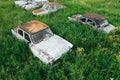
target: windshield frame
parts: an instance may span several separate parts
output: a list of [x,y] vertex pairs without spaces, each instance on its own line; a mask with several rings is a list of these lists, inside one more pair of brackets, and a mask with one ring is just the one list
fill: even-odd
[[[49,6],[46,4],[44,4],[42,8],[42,9],[46,10],[49,10]],[[47,8],[48,9],[46,9],[46,8]]]
[[104,27],[109,24],[107,19],[106,19],[102,21],[101,20],[100,25],[102,27]]
[[[35,33],[31,35],[31,39],[34,44],[36,44],[49,38],[53,36],[54,34],[49,27],[47,28],[42,30],[37,32],[38,33]],[[46,30],[50,30],[46,32],[49,33],[49,36],[44,36],[46,35],[42,36],[45,38],[41,39],[40,40],[40,36],[36,36],[39,37],[39,41],[36,42],[34,38],[34,35],[37,34],[42,34],[43,31],[43,34]]]

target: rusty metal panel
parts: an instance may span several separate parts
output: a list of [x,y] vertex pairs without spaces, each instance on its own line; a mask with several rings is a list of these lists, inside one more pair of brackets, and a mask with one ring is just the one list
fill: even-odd
[[96,21],[98,25],[102,22],[100,21],[106,20],[106,18],[105,17],[98,14],[92,13],[86,13],[88,14],[84,14],[83,16],[92,20]]
[[30,21],[18,27],[20,28],[27,32],[27,33],[32,34],[42,30],[48,28],[48,25],[45,24],[36,20],[32,20],[34,21]]

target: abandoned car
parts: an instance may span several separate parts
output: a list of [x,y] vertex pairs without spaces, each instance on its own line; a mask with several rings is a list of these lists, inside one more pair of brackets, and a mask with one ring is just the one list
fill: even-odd
[[23,0],[18,0],[20,1],[15,1],[15,5],[22,7],[23,5],[27,4],[27,1]]
[[48,13],[57,11],[57,10],[62,8],[66,8],[66,7],[58,3],[54,2],[48,2],[44,4],[42,8],[35,10],[34,9],[32,13],[34,13],[32,14],[37,16],[40,15],[48,14]]
[[98,14],[92,13],[86,13],[88,14],[80,15],[82,14],[77,14],[67,18],[71,21],[77,21],[83,24],[86,24],[93,27],[93,28],[97,29],[106,33],[108,33],[116,28],[116,27],[111,24],[109,24],[107,19],[104,17]]
[[21,39],[29,43],[29,46],[33,54],[40,59],[43,63],[48,64],[53,62],[54,61],[55,61],[61,57],[62,55],[63,54],[70,50],[73,46],[72,44],[59,36],[55,34],[53,34],[51,30],[48,26],[48,25],[45,24],[36,20],[31,20],[33,21],[26,22],[26,23],[19,26],[14,29],[11,29],[13,35],[17,37],[19,39]]
[[41,5],[46,3],[47,2],[49,1],[47,0],[22,0],[18,1],[15,1],[15,4],[19,6],[20,6],[26,10],[29,10],[33,8],[39,7]]

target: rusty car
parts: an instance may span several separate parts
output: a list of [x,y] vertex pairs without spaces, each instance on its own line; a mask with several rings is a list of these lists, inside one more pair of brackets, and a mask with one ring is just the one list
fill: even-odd
[[98,29],[100,31],[104,31],[102,32],[108,33],[117,28],[111,24],[110,25],[108,21],[106,17],[105,19],[105,17],[95,13],[88,13],[81,15],[82,14],[77,14],[73,15],[70,17],[67,18],[71,21],[76,21],[83,24],[86,24],[93,27],[94,29]]
[[56,2],[48,2],[44,4],[42,8],[38,9],[32,11],[33,15],[37,15],[35,16],[47,14],[53,12],[54,12],[62,8],[66,8],[66,6],[64,6]]
[[40,59],[43,63],[48,64],[52,63],[58,59],[64,54],[68,52],[73,46],[71,43],[59,36],[53,33],[48,25],[39,21],[35,20],[34,20],[27,22],[21,25],[20,25],[13,29],[11,29],[13,35],[17,37],[17,38],[26,41],[24,42],[28,42],[30,48],[33,54]]

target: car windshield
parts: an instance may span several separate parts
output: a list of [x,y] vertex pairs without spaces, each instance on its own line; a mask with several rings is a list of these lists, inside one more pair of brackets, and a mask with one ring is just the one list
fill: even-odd
[[51,30],[49,29],[51,28],[47,28],[47,29],[40,31],[32,35],[31,34],[31,38],[33,42],[34,43],[36,43],[34,44],[41,42],[39,41],[45,40],[51,37],[52,35],[53,37],[53,34]]
[[45,4],[46,5],[43,5],[42,9],[49,10],[49,6]]
[[107,24],[108,26],[108,22],[109,21],[105,20],[101,22],[100,25],[102,27],[106,26]]

